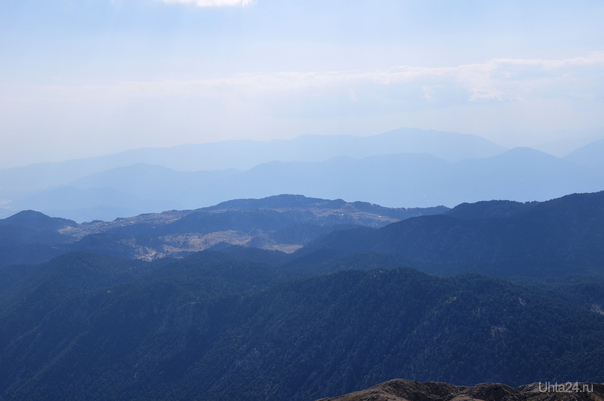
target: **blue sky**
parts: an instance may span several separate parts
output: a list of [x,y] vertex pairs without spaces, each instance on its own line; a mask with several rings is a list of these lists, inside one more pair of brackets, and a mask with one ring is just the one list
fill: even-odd
[[0,0],[0,167],[105,154],[130,148],[209,142],[228,139],[257,139],[290,138],[305,134],[338,134],[371,135],[403,126],[478,134],[505,146],[534,145],[556,140],[596,138],[604,125],[604,2],[598,1],[375,0],[371,1],[261,0]]

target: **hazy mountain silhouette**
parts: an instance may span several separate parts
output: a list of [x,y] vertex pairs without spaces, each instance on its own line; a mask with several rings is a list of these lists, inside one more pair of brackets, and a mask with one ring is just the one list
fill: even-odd
[[589,144],[582,147],[568,154],[565,159],[573,162],[579,164],[583,165],[596,166],[602,168],[604,167],[604,140],[600,140]]
[[226,141],[203,144],[189,144],[166,148],[149,148],[137,149],[104,156],[87,158],[54,163],[45,163],[0,170],[0,187],[3,191],[0,195],[14,194],[57,185],[64,185],[79,178],[101,171],[138,164],[151,164],[181,171],[216,170],[233,168],[243,170],[271,161],[321,161],[340,156],[360,158],[376,154],[395,153],[426,153],[451,161],[471,158],[491,156],[506,150],[479,136],[404,128],[373,136],[359,137],[345,135],[331,136],[303,136],[288,140],[256,141],[245,140],[237,141]]
[[439,205],[451,207],[461,203],[495,199],[522,201],[543,201],[571,193],[600,191],[604,184],[604,170],[574,163],[528,148],[516,148],[492,157],[464,160],[452,163],[427,154],[398,154],[378,155],[359,159],[340,157],[320,162],[268,162],[245,171],[227,170],[218,171],[178,172],[160,166],[135,165],[94,174],[75,181],[68,186],[40,192],[13,202],[10,207],[21,209],[32,209],[78,220],[108,219],[162,210],[179,209],[192,209],[238,198],[262,198],[281,193],[301,193],[315,198],[357,200],[394,207],[429,207]]
[[71,186],[53,188],[40,192],[12,203],[20,209],[31,209],[40,210],[49,215],[66,217],[78,221],[103,220],[110,220],[120,217],[125,217],[151,211],[181,208],[178,202],[173,200],[167,201],[137,194],[131,191],[126,192],[112,187],[101,187],[79,188]]
[[528,148],[518,148],[507,151],[477,136],[408,129],[402,129],[369,137],[339,136],[305,136],[290,140],[260,141],[233,141],[159,149],[140,149],[102,157],[0,170],[0,196],[5,200],[0,215],[8,216],[20,210],[31,209],[80,221],[103,220],[171,209],[194,209],[237,198],[261,198],[282,193],[299,193],[318,198],[358,200],[394,207],[428,207],[442,204],[451,207],[460,203],[494,199],[523,201],[536,200],[542,201],[574,192],[591,192],[601,190],[604,182],[604,168],[598,167],[601,151],[601,142],[596,142],[574,152],[562,159]]

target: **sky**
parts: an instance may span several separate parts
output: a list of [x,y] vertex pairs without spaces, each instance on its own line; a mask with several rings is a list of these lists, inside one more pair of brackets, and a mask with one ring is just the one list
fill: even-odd
[[430,129],[479,135],[506,147],[533,146],[554,141],[584,142],[604,137],[604,3],[600,0],[504,0],[105,0],[0,0],[0,168],[107,154],[128,149],[241,139],[267,140],[305,135],[372,135],[402,127]]

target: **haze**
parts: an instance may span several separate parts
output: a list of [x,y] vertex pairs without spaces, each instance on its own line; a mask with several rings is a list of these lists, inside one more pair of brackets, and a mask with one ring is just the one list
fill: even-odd
[[463,0],[392,1],[196,0],[2,0],[0,4],[0,168],[106,154],[129,149],[237,139],[268,140],[310,134],[334,134],[371,135],[405,126],[480,135],[505,147],[534,146],[563,153],[603,136],[604,49],[602,45],[604,5],[601,1],[516,1],[494,2]]

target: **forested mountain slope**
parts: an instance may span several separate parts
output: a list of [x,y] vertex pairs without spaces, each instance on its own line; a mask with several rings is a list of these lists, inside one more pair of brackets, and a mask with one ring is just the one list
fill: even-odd
[[417,261],[417,267],[429,272],[449,274],[457,272],[477,272],[498,276],[545,276],[604,271],[604,192],[587,194],[575,194],[544,202],[523,203],[494,201],[460,205],[444,214],[418,217],[391,224],[377,230],[359,229],[332,233],[316,240],[299,252],[308,253],[322,249],[340,255],[364,251],[400,254],[409,259]]
[[[135,399],[182,400],[306,400],[358,390],[393,377],[450,382],[469,385],[487,381],[502,382],[513,386],[528,382],[551,380],[603,381],[604,366],[604,317],[598,311],[601,305],[586,305],[578,301],[584,281],[566,287],[565,295],[476,275],[437,278],[411,269],[345,271],[331,275],[296,280],[296,271],[284,270],[281,253],[249,249],[242,253],[205,251],[180,261],[160,260],[153,263],[121,260],[90,254],[70,254],[36,267],[35,279],[19,280],[19,272],[2,270],[8,286],[0,304],[0,394],[6,400],[40,399],[131,400]],[[604,292],[604,282],[590,279],[589,283]]]
[[368,203],[310,198],[299,195],[279,195],[261,199],[245,199],[228,201],[211,207],[193,210],[172,210],[161,213],[147,214],[108,221],[97,221],[79,224],[70,220],[49,217],[39,212],[23,211],[0,221],[0,266],[18,263],[37,263],[70,251],[83,250],[123,257],[150,260],[166,257],[180,257],[215,246],[241,245],[292,252],[315,238],[335,230],[360,226],[380,227],[392,222],[418,215],[441,213],[449,209],[443,207],[421,208],[388,208]]

